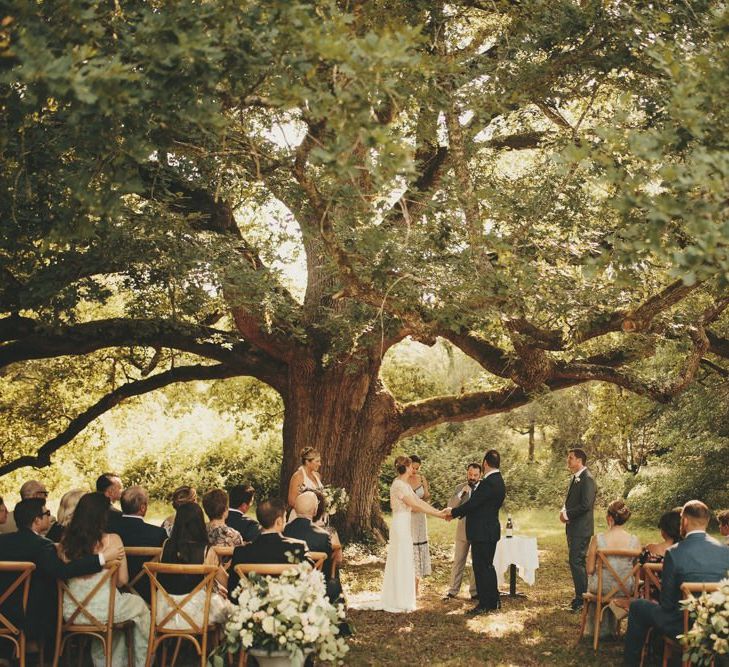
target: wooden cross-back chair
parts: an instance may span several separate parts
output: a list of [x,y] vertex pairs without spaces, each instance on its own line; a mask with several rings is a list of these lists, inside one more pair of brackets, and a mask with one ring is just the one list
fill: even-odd
[[661,588],[661,578],[663,567],[663,563],[646,563],[642,565],[641,570],[643,585],[641,596],[646,599],[656,599],[656,593],[660,594]]
[[279,564],[265,563],[243,563],[237,564],[234,568],[240,579],[245,579],[249,573],[255,573],[264,576],[278,576],[294,568],[298,565],[294,563]]
[[[218,627],[209,623],[210,602],[218,566],[205,564],[195,565],[156,563],[144,563],[151,585],[151,628],[146,663],[146,667],[151,667],[156,649],[162,644],[162,667],[166,666],[167,652],[167,639],[178,639],[172,661],[174,666],[183,639],[192,643],[200,658],[200,667],[205,667],[207,661],[209,634],[216,631]],[[201,576],[200,582],[188,593],[173,596],[159,580],[159,575],[174,576]],[[203,614],[201,618],[195,618],[188,605],[200,591],[204,596]]]
[[[686,582],[681,585],[682,598],[685,600],[704,592],[710,593],[719,589],[720,584],[717,582]],[[675,649],[682,653],[682,647],[675,637],[663,636],[663,652],[662,667],[667,667]],[[690,615],[688,609],[683,609],[683,634],[688,633],[690,626]],[[649,637],[646,638],[641,656],[641,666],[643,663],[648,643]],[[690,667],[691,661],[687,660],[682,662],[682,667]]]
[[[143,563],[136,575],[120,588],[127,592],[134,593],[147,600],[150,589],[147,572],[144,568]],[[129,559],[143,559],[143,562],[159,562],[162,552],[162,547],[125,547],[125,554],[127,558],[128,567],[133,561]]]
[[[133,636],[133,620],[114,623],[115,596],[116,598],[119,562],[114,562],[109,564],[102,570],[102,574],[93,589],[80,600],[70,589],[67,583],[61,580],[57,580],[58,595],[57,630],[56,634],[53,667],[57,667],[64,649],[71,638],[81,636],[96,638],[102,643],[107,667],[119,667],[112,664],[112,641],[114,629],[124,631],[127,643],[128,667],[134,667]],[[106,620],[102,621],[89,610],[89,606],[97,595],[101,594],[108,588],[108,600]],[[64,620],[64,601],[68,597],[74,603],[74,609],[68,620]]]
[[[594,607],[595,611],[594,620],[593,647],[596,652],[598,648],[600,626],[605,611],[611,602],[618,598],[634,599],[638,595],[639,585],[639,574],[641,566],[637,560],[640,555],[641,550],[597,549],[596,558],[597,589],[595,593],[583,593],[584,602],[580,628],[578,636],[578,643],[581,638],[585,628],[590,608]],[[633,564],[629,572],[621,578],[615,570],[609,560],[610,556],[631,559]],[[604,572],[610,573],[615,584],[607,591],[603,590]]]
[[220,560],[222,566],[227,570],[229,570],[233,553],[235,547],[229,546],[215,546],[214,549],[217,555]]
[[17,561],[8,561],[0,563],[0,574],[6,575],[9,580],[7,585],[0,593],[0,639],[6,640],[14,644],[14,652],[19,662],[20,667],[25,667],[26,655],[26,639],[25,632],[7,617],[1,610],[14,594],[20,595],[20,606],[19,610],[25,616],[27,606],[31,576],[36,567],[33,562]]

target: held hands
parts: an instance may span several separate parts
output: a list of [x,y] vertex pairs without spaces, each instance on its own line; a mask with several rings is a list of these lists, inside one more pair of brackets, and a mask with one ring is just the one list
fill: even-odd
[[116,561],[121,561],[125,554],[124,545],[120,542],[117,544],[109,544],[102,552],[106,563],[109,564]]
[[441,518],[445,519],[446,521],[450,521],[453,519],[450,507],[447,507],[442,510],[441,511]]

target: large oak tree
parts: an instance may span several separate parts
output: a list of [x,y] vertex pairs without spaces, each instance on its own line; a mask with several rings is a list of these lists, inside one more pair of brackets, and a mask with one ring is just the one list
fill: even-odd
[[[350,489],[351,501],[342,529],[352,535],[381,527],[375,492],[378,468],[397,441],[444,422],[473,419],[523,406],[539,393],[602,380],[664,403],[688,386],[702,360],[719,368],[729,354],[726,332],[729,150],[727,14],[720,2],[642,3],[567,0],[418,2],[199,0],[103,2],[17,0],[0,20],[0,161],[0,362],[7,388],[18,368],[52,358],[73,359],[109,350],[136,369],[107,392],[89,391],[87,408],[72,416],[51,440],[0,460],[0,475],[27,465],[49,466],[52,454],[120,401],[178,382],[251,376],[272,387],[283,397],[284,485],[304,444],[322,451],[324,480]],[[387,350],[408,336],[426,343],[445,338],[484,368],[483,390],[399,404],[381,380],[379,370]],[[291,281],[283,254],[299,246],[305,262],[305,290]]]

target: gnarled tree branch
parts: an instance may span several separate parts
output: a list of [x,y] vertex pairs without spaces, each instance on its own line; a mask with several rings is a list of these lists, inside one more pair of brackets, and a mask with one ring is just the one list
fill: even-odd
[[129,382],[108,393],[72,420],[64,430],[41,446],[34,455],[22,456],[0,465],[0,476],[21,468],[31,466],[38,468],[50,466],[52,454],[70,442],[93,421],[128,398],[145,394],[177,382],[187,382],[197,380],[207,380],[228,378],[243,374],[241,368],[220,364],[212,366],[194,365],[178,367],[141,380]]

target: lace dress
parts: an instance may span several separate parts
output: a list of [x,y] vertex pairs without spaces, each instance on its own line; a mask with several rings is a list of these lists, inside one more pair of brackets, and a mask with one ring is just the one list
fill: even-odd
[[[130,620],[134,621],[133,638],[134,665],[145,665],[150,629],[150,612],[141,596],[130,593],[126,593],[116,590],[114,604],[114,622],[121,622]],[[103,569],[101,572],[68,580],[67,585],[72,594],[81,602],[92,591],[104,574]],[[110,590],[110,585],[102,587],[85,607],[96,619],[103,622],[107,620]],[[127,665],[127,650],[124,632],[115,632],[112,641],[112,666]],[[104,667],[106,663],[101,642],[93,640],[90,647],[94,667]],[[64,594],[63,607],[64,620],[68,620],[76,610],[78,605],[68,596]],[[74,619],[81,624],[95,622],[82,612]]]
[[409,484],[399,479],[394,479],[390,492],[390,500],[392,512],[392,518],[381,597],[381,609],[393,613],[414,611],[416,607],[415,580],[415,571],[413,555],[413,543],[411,531],[411,510],[403,501],[406,495],[415,494]]
[[[426,514],[420,512],[414,512],[411,518],[411,526],[415,571],[416,577],[423,577],[431,574],[431,560],[429,550]],[[421,483],[414,491],[421,500],[425,494],[424,486]]]

